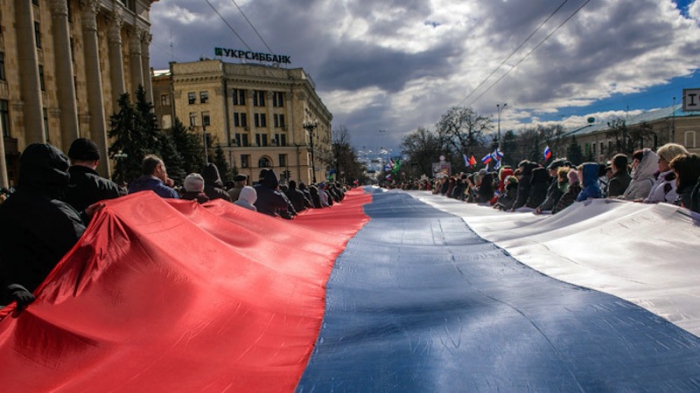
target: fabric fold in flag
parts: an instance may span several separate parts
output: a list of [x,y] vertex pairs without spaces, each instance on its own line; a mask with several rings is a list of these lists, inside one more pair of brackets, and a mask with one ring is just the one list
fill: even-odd
[[266,216],[218,199],[203,206],[191,201],[163,199],[148,191],[105,202],[106,206],[93,220],[78,244],[59,263],[36,293],[38,298],[16,318],[11,317],[12,305],[1,311],[4,317],[0,322],[0,377],[4,391],[29,392],[57,391],[168,392],[241,391],[268,392],[293,391],[305,367],[320,328],[325,302],[325,285],[337,255],[344,249],[345,244],[368,220],[361,207],[372,199],[358,189],[332,208],[333,220],[328,220],[331,209],[314,209],[290,221]]

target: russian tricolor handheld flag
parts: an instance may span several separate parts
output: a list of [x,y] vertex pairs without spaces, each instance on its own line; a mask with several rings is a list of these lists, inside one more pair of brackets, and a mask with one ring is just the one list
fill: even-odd
[[549,147],[550,146],[546,146],[543,153],[544,159],[545,162],[549,160],[552,156],[552,153]]
[[481,159],[482,163],[482,164],[487,165],[492,161],[492,157],[491,154],[488,154]]
[[[697,257],[698,218],[679,208],[604,200],[576,203],[554,216],[507,213],[423,191],[406,192],[370,187],[349,191],[344,200],[331,208],[310,210],[290,221],[263,215],[220,200],[201,205],[191,201],[162,199],[149,191],[107,201],[73,249],[62,259],[35,293],[38,299],[16,316],[13,304],[0,311],[0,380],[6,392],[269,392],[624,391],[697,392],[700,369],[697,264],[675,265]],[[677,247],[662,233],[658,234],[675,258],[669,265],[667,255],[640,257],[631,247],[615,253],[615,242],[597,242],[605,250],[571,242],[571,233],[587,242],[601,221],[583,219],[598,214],[617,228],[648,231],[662,219],[678,215]],[[533,268],[551,263],[553,272],[579,268],[582,284],[573,273],[558,279]],[[626,285],[638,304],[589,287],[599,283],[607,292]],[[602,258],[619,261],[605,280],[595,275],[605,269]],[[618,272],[632,262],[641,266],[639,277]],[[670,307],[667,313],[653,313],[648,307]],[[658,275],[670,269],[683,274]],[[664,282],[672,289],[662,297]],[[581,257],[572,264],[571,255]]]

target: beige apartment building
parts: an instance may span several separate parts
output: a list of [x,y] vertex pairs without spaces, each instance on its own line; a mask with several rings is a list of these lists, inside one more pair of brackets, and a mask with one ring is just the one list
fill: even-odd
[[0,187],[12,186],[16,183],[19,154],[28,144],[36,142],[51,143],[66,152],[74,138],[85,137],[95,140],[103,154],[98,170],[107,177],[111,171],[107,154],[108,140],[107,135],[109,118],[114,112],[118,97],[125,92],[133,94],[139,85],[143,85],[152,102],[149,50],[151,40],[149,14],[151,4],[158,0],[1,0],[0,5],[0,124],[2,136],[0,144],[0,169]]
[[[623,119],[628,127],[629,138],[634,140],[631,147],[636,150],[645,147],[655,150],[666,143],[673,142],[684,146],[691,153],[700,154],[700,111],[683,111],[678,105],[654,110],[635,115],[627,116]],[[565,141],[559,145],[559,151],[555,152],[557,156],[562,157],[566,156],[566,149],[570,144],[574,135],[585,157],[591,156],[598,162],[604,163],[609,160],[617,153],[615,139],[609,134],[610,128],[607,123],[599,123],[563,134]]]
[[258,180],[260,169],[272,168],[284,183],[289,180],[303,181],[309,185],[315,179],[320,182],[326,178],[331,154],[331,127],[332,115],[316,93],[314,81],[300,68],[289,69],[259,64],[237,64],[208,59],[185,63],[171,63],[169,71],[155,74],[153,82],[155,111],[162,129],[172,128],[173,120],[176,116],[190,131],[204,136],[205,132],[221,145],[230,164],[241,173],[247,174],[254,181]]

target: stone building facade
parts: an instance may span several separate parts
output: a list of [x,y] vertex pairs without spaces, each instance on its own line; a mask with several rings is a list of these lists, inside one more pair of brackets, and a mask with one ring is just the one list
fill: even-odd
[[[200,61],[184,63],[171,63],[169,72],[155,75],[153,81],[155,112],[163,129],[170,129],[176,116],[191,131],[202,135],[203,140],[205,133],[221,145],[229,162],[240,173],[248,174],[253,181],[258,180],[260,169],[273,168],[283,183],[289,180],[303,181],[308,184],[315,178],[321,182],[326,176],[331,153],[331,129],[332,115],[316,93],[314,81],[301,68],[289,69],[258,64],[236,64],[207,59]],[[317,126],[309,132],[303,125],[315,122]],[[312,144],[314,160],[312,164]]]
[[133,95],[139,85],[143,85],[151,101],[152,96],[149,48],[151,39],[149,15],[152,0],[2,0],[0,4],[0,124],[3,136],[0,140],[0,166],[0,187],[12,186],[16,181],[19,155],[26,145],[36,142],[48,142],[66,151],[74,138],[85,137],[95,140],[103,154],[98,170],[107,177],[110,172],[110,165],[107,155],[108,140],[107,136],[109,117],[115,111],[117,98],[125,91]]

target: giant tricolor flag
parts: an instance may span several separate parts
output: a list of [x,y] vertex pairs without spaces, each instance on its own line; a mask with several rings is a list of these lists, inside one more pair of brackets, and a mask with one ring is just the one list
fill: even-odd
[[[575,216],[590,204],[578,203],[553,217],[511,215],[426,192],[410,193],[371,188],[351,190],[343,201],[332,208],[309,211],[290,221],[265,216],[220,200],[201,205],[189,201],[164,200],[148,191],[113,200],[94,218],[82,239],[59,263],[36,293],[38,299],[16,317],[12,305],[2,311],[0,323],[0,386],[7,392],[320,392],[567,391],[696,391],[700,374],[700,338],[640,306],[611,295],[544,275],[513,258],[519,248],[507,252],[474,232],[459,214],[443,209],[442,204],[457,212],[468,209],[474,228],[492,228],[494,214],[520,222],[525,218],[550,219],[519,232],[514,242],[524,247],[538,239],[538,231],[563,235],[564,244],[550,243],[547,249],[572,248],[571,234],[579,234],[583,220]],[[650,302],[677,307],[671,318],[692,318],[696,288],[684,282],[683,291],[672,292],[673,301]],[[654,274],[647,284],[636,278],[631,282],[637,295],[664,278]],[[628,219],[631,209],[651,209],[638,204],[620,205],[620,219]],[[499,225],[500,244],[507,244],[510,231]],[[672,279],[673,283],[696,274],[692,269]],[[593,262],[600,260],[591,248],[583,248]],[[532,261],[543,250],[521,254]],[[623,262],[624,255],[606,255],[607,259]],[[616,208],[608,202],[590,210]],[[596,270],[585,270],[589,283]],[[575,222],[573,228],[562,227],[567,220]],[[614,282],[600,281],[609,289]]]

